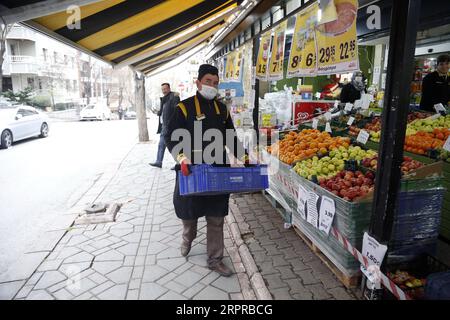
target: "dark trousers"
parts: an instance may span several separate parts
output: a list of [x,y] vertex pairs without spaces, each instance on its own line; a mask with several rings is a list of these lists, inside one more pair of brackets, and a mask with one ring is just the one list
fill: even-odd
[[[223,233],[224,217],[210,217],[206,216],[207,228],[207,254],[208,258],[207,262],[210,267],[214,266],[218,263],[222,261],[223,257],[224,249],[224,238]],[[197,219],[191,220],[183,220],[183,233],[182,237],[184,243],[190,243],[196,238],[197,232]]]
[[166,146],[163,134],[160,134],[160,140],[158,146],[157,158],[156,163],[162,165],[163,160]]

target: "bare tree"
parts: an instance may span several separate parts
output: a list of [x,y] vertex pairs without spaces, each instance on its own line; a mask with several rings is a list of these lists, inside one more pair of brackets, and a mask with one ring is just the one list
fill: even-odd
[[6,49],[6,38],[13,25],[11,24],[5,24],[1,23],[0,26],[0,94],[3,90],[3,68],[4,56]]

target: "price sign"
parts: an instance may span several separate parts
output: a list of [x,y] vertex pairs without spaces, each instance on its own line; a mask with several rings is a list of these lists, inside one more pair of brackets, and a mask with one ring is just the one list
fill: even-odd
[[324,114],[326,121],[330,121],[332,119],[332,115],[331,112],[327,112]]
[[367,142],[370,136],[370,135],[367,131],[363,130],[361,130],[358,135],[357,140],[359,142],[365,145]]
[[352,111],[353,107],[353,104],[349,103],[346,103],[344,110],[349,112]]
[[339,106],[339,102],[337,101],[335,101],[334,106],[334,108],[337,108]]
[[373,97],[371,95],[367,94],[362,94],[361,101],[361,108],[365,110],[370,108],[370,104],[373,100]]
[[316,75],[316,51],[315,32],[315,28],[317,21],[318,3],[314,3],[311,5],[297,15],[291,47],[287,72],[287,78],[298,77],[303,77],[305,76],[310,77]]
[[322,198],[320,208],[320,213],[319,230],[323,231],[328,235],[332,226],[333,221],[335,213],[335,204],[334,200],[325,196],[322,196]]
[[326,123],[325,131],[329,133],[332,133],[332,130],[329,122]]
[[349,116],[349,119],[347,123],[348,126],[351,126],[355,120],[355,118],[351,116],[350,118]]
[[269,74],[268,79],[271,81],[279,80],[283,79],[284,54],[285,42],[285,33],[287,26],[287,19],[281,23],[275,28],[274,35],[271,57],[269,65]]
[[317,118],[314,118],[312,122],[312,127],[313,129],[317,129],[318,125],[318,121],[319,122]]
[[[377,240],[370,236],[365,231],[363,239],[363,245],[362,252],[363,256],[367,257],[368,261],[369,268],[372,266],[378,267],[378,270],[382,263],[385,255],[388,249],[386,245],[379,244]],[[373,272],[369,272],[362,264],[361,266],[361,270],[368,278],[370,282],[376,283],[380,281],[377,278],[377,274]],[[371,268],[372,270],[376,270],[377,268]]]
[[308,194],[305,188],[300,185],[299,186],[297,204],[298,204],[297,208],[297,212],[299,213],[302,218],[306,220],[306,207],[308,196]]
[[442,103],[438,103],[440,104],[435,104],[434,107],[437,113],[441,113],[442,112],[446,113],[446,110]]
[[359,70],[358,46],[357,42],[356,23],[358,8],[358,0],[334,0],[337,12],[338,19],[327,23],[319,24],[316,29],[318,70],[317,71],[318,74],[329,74],[344,73]]
[[444,150],[449,151],[450,151],[450,136],[449,136],[446,141],[443,147]]
[[360,100],[355,100],[354,104],[354,108],[357,109],[363,108],[362,107],[362,101]]
[[235,63],[236,55],[237,54],[233,51],[234,52],[230,52],[227,56],[225,72],[225,81],[230,81],[233,79]]
[[262,81],[267,81],[267,67],[269,59],[271,46],[271,41],[272,37],[271,35],[271,31],[267,31],[269,32],[264,33],[260,39],[260,44],[258,54],[258,58],[256,68],[256,78]]
[[239,82],[241,76],[242,70],[243,62],[244,48],[240,49],[235,52],[235,56],[233,69],[233,73],[231,79],[231,81],[235,82]]
[[307,202],[307,213],[308,211],[307,218],[307,222],[314,226],[314,227],[318,228],[318,217],[317,204],[319,197],[318,195],[313,192],[309,192],[309,194]]

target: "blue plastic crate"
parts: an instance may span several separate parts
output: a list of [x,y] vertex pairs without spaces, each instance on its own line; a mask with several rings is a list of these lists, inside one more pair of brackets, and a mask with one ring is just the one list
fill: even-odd
[[179,185],[180,195],[210,195],[225,194],[245,192],[253,192],[267,189],[269,186],[267,171],[267,166],[263,165],[259,166],[231,168],[233,167],[217,167],[205,164],[191,166],[191,175],[185,176],[178,172],[179,178]]

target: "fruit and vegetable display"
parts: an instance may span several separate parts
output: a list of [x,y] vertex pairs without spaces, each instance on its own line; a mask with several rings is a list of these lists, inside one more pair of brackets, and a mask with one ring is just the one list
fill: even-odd
[[397,270],[395,273],[389,272],[387,274],[388,277],[403,290],[407,292],[410,297],[418,299],[423,298],[424,294],[424,288],[426,284],[426,279],[420,279],[415,277],[408,272],[404,271]]
[[413,135],[419,132],[422,132],[431,133],[437,128],[450,128],[450,115],[445,115],[447,116],[442,116],[436,119],[418,119],[412,122],[407,126],[406,135],[408,136]]
[[354,171],[344,171],[339,172],[336,176],[328,179],[319,179],[319,185],[323,188],[342,198],[347,201],[351,202],[357,199],[365,196],[374,189],[374,181],[375,177],[372,172],[368,171],[364,174],[360,171],[352,172]]
[[405,142],[404,149],[409,152],[418,154],[423,155],[427,154],[427,151],[431,149],[441,149],[450,134],[450,129],[446,128],[436,128],[429,132],[420,131],[414,134],[410,135],[405,138]]
[[442,149],[441,149],[440,153],[439,158],[440,159],[442,160],[450,163],[450,152],[446,150]]
[[[401,166],[401,170],[403,174],[407,174],[408,173],[424,166],[424,164],[409,157],[405,156],[403,162]],[[377,170],[378,159],[378,155],[376,155],[371,158],[367,158],[363,160],[362,160],[361,164],[365,167],[375,171]]]
[[292,131],[285,135],[285,136],[282,140],[275,143],[266,149],[270,154],[275,154],[279,153],[279,159],[285,163],[291,165],[295,162],[300,161],[315,156],[321,157],[327,154],[331,150],[341,147],[349,148],[350,143],[350,139],[345,137],[333,137],[328,133],[313,129],[305,129],[298,133],[293,131]]

